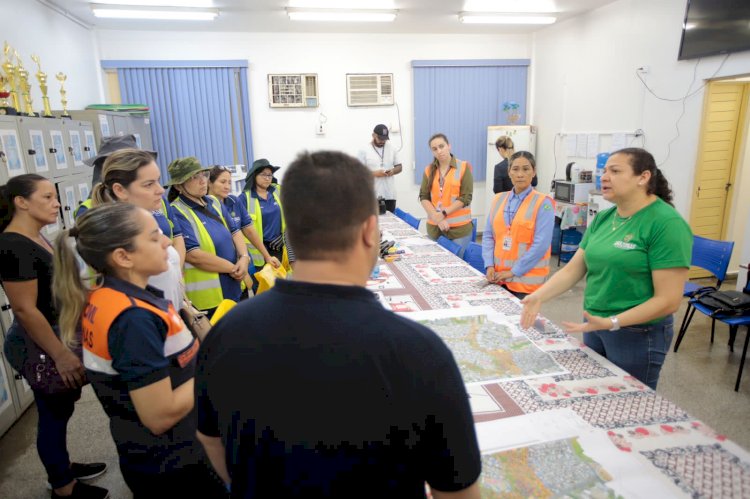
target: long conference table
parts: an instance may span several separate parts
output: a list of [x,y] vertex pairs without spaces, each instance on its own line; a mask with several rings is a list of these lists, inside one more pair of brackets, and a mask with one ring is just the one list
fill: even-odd
[[520,303],[515,297],[497,285],[488,285],[482,274],[390,213],[380,216],[380,226],[384,239],[396,241],[399,260],[381,263],[378,275],[368,282],[368,289],[376,293],[383,306],[425,324],[437,332],[453,352],[467,386],[483,458],[482,497],[750,497],[750,453],[690,415],[572,337],[541,316],[530,330],[519,328]]

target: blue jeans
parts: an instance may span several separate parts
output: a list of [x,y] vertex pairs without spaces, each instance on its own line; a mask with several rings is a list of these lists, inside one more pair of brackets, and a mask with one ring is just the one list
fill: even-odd
[[453,239],[452,242],[453,242],[460,245],[461,249],[457,255],[459,258],[463,258],[463,255],[468,246],[471,241],[471,234],[468,235],[460,238]]
[[81,395],[82,390],[78,389],[63,393],[48,395],[34,391],[34,395],[38,412],[37,447],[38,453],[47,473],[49,482],[53,489],[63,487],[74,480],[70,467],[70,461],[66,443],[67,425],[74,411],[74,405]]
[[673,318],[671,315],[656,323],[652,324],[627,326],[617,331],[601,330],[583,333],[584,344],[633,376],[651,388],[656,389],[660,371],[670,347],[673,335]]

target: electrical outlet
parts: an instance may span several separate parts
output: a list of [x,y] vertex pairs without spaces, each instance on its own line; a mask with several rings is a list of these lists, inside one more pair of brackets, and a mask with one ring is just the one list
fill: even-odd
[[316,134],[319,135],[325,135],[326,131],[326,124],[323,122],[319,122],[316,126]]
[[393,133],[397,134],[401,132],[400,131],[398,125],[399,124],[395,124],[391,123],[388,128],[389,129],[389,133]]

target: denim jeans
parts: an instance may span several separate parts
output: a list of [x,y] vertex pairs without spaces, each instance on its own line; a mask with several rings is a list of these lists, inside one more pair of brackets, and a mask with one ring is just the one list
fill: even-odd
[[463,255],[468,246],[471,241],[471,234],[468,235],[460,238],[453,239],[452,242],[453,242],[460,245],[461,249],[457,255],[459,258],[463,258]]
[[81,389],[49,395],[34,391],[38,414],[37,447],[39,456],[46,470],[49,482],[53,489],[62,487],[72,482],[74,478],[70,469],[70,461],[66,443],[67,425],[74,411],[74,405],[81,395]]
[[673,335],[673,318],[671,315],[656,323],[623,327],[617,331],[600,330],[584,333],[583,338],[585,345],[606,358],[651,388],[656,389],[660,371],[670,347]]

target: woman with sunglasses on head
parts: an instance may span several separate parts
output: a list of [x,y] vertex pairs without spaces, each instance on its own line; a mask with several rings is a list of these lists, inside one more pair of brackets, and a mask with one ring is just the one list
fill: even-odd
[[[69,346],[76,344],[75,329],[81,325],[84,366],[98,399],[110,419],[110,430],[118,451],[122,474],[135,499],[159,497],[226,497],[226,491],[222,483],[209,468],[201,448],[196,439],[196,421],[194,415],[194,370],[199,345],[178,315],[175,308],[159,290],[148,285],[150,277],[164,272],[168,267],[170,239],[165,236],[151,212],[130,203],[105,203],[85,212],[77,221],[77,226],[59,236],[55,246],[54,294],[60,305],[60,327],[62,341]],[[97,273],[97,285],[91,288],[83,284],[77,264],[76,253]]]
[[445,134],[437,133],[429,139],[428,144],[435,160],[425,168],[419,194],[419,199],[427,216],[427,232],[429,239],[438,240],[442,235],[462,247],[457,255],[461,257],[471,241],[473,229],[470,206],[473,195],[473,182],[472,168],[469,162],[457,159],[451,152],[451,146]]
[[225,206],[234,220],[236,225],[241,228],[244,235],[250,242],[254,248],[258,248],[265,262],[277,268],[280,266],[280,261],[275,257],[271,256],[263,243],[263,241],[254,227],[253,221],[248,214],[244,206],[231,192],[232,179],[230,171],[224,167],[220,166],[214,166],[209,172],[209,195],[216,199]]
[[616,205],[599,213],[590,224],[573,258],[539,289],[524,298],[521,325],[526,329],[533,324],[542,304],[568,290],[585,276],[583,323],[562,322],[568,332],[581,332],[586,345],[652,388],[656,388],[660,372],[673,336],[673,314],[682,302],[683,287],[691,261],[693,237],[689,225],[672,206],[672,192],[666,179],[649,152],[639,148],[626,148],[615,152],[608,158],[601,181],[603,198]]
[[264,244],[257,246],[250,241],[247,247],[256,266],[261,269],[265,259],[259,248],[265,245],[270,255],[282,263],[289,271],[289,265],[294,259],[286,237],[286,224],[281,199],[281,188],[273,174],[281,168],[274,166],[266,159],[257,159],[253,164],[246,177],[246,183],[240,201],[252,220],[256,232]]
[[24,174],[12,178],[0,189],[0,280],[14,314],[14,322],[6,335],[4,349],[10,364],[20,373],[25,373],[24,365],[31,360],[28,356],[30,351],[26,346],[30,341],[47,354],[68,389],[49,394],[41,387],[33,390],[38,412],[37,435],[37,449],[52,489],[52,497],[91,498],[106,499],[109,495],[106,489],[85,484],[77,480],[93,478],[104,473],[107,467],[104,463],[83,464],[71,463],[66,445],[67,425],[74,411],[75,402],[80,398],[85,375],[80,358],[60,338],[57,331],[58,315],[52,300],[53,250],[51,243],[42,235],[42,227],[57,221],[60,206],[54,185],[47,179],[35,174]]
[[250,261],[244,237],[225,205],[208,195],[208,177],[210,168],[203,167],[196,157],[188,157],[175,160],[168,166],[170,191],[168,198],[177,212],[176,216],[180,224],[186,246],[186,261],[184,274],[186,294],[196,308],[205,312],[210,318],[223,299],[240,301],[242,292],[241,283],[247,274]]
[[161,172],[152,153],[147,151],[129,148],[116,150],[105,159],[101,175],[101,182],[94,187],[92,194],[92,206],[97,206],[109,202],[124,202],[133,204],[151,212],[163,233],[169,237],[171,243],[168,248],[169,264],[167,271],[149,278],[149,284],[161,290],[169,301],[178,309],[182,308],[183,300],[182,269],[185,257],[185,245],[180,225],[178,224],[174,208],[169,205],[163,195],[165,191],[161,184]]

